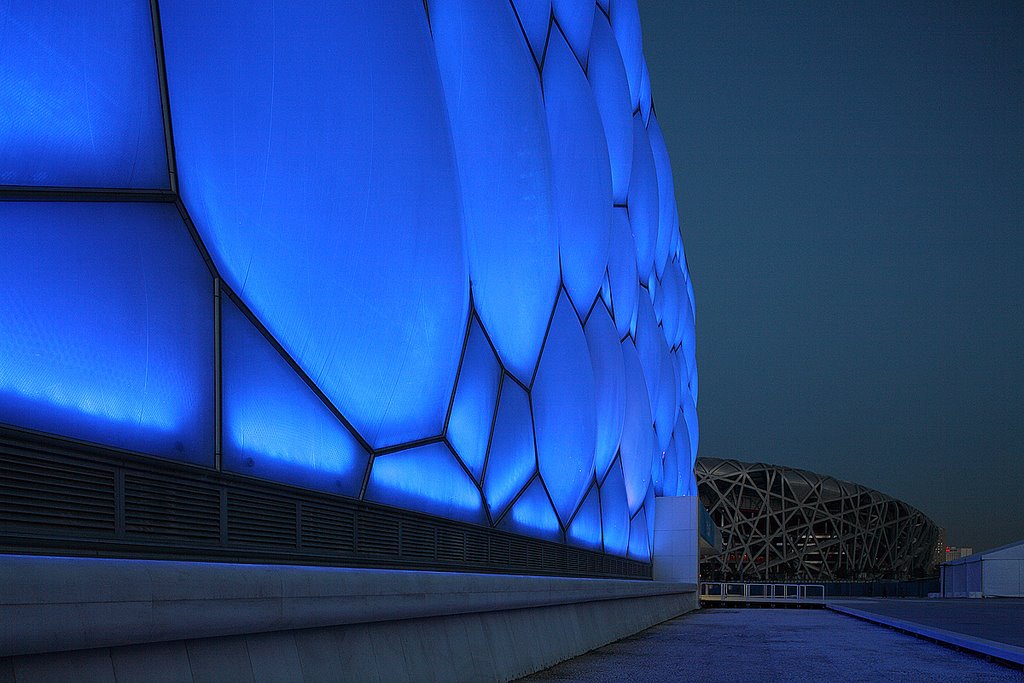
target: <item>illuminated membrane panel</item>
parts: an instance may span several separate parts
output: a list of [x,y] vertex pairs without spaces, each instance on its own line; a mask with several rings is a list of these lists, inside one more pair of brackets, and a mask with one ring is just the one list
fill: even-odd
[[386,3],[297,3],[161,0],[157,17],[148,0],[98,0],[72,17],[59,1],[0,5],[0,423],[10,427],[383,504],[644,561],[650,560],[654,496],[695,494],[693,472],[698,436],[693,292],[682,246],[667,150],[652,102],[635,0],[569,1],[394,0]]

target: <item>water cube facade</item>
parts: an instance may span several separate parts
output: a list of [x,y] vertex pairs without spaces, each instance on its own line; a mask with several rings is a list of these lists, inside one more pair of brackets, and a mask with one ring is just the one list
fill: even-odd
[[683,254],[669,158],[652,102],[636,0],[391,0],[387,3],[160,0],[99,0],[88,4],[49,0],[0,6],[0,421],[15,428],[402,508],[640,560],[649,560],[655,496],[693,494],[698,434],[693,289]]

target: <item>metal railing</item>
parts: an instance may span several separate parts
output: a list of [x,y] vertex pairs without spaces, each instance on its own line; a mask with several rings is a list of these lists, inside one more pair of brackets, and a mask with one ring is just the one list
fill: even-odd
[[825,589],[823,584],[778,583],[701,582],[699,599],[706,604],[730,604],[825,605]]

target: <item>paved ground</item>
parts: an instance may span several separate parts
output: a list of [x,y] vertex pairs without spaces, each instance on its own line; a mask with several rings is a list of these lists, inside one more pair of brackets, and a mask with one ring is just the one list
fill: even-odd
[[945,630],[1024,648],[1024,599],[881,599],[861,598],[829,600],[835,604]]
[[751,609],[713,608],[691,613],[524,679],[528,681],[803,681],[1024,681],[1022,672],[854,618],[819,609]]

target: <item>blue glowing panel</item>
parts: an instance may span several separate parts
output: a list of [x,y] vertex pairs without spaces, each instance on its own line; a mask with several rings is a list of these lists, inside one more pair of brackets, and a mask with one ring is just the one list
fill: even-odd
[[660,349],[659,376],[654,413],[655,425],[658,441],[658,447],[663,451],[667,449],[670,442],[676,415],[678,411],[678,384],[669,349],[663,337],[659,335],[658,344]]
[[74,4],[43,0],[32,2],[0,2],[0,185],[154,188],[170,187],[149,0],[94,0],[76,9]]
[[679,487],[679,477],[678,456],[675,444],[675,439],[673,439],[664,455],[663,470],[664,476],[663,491],[663,495],[668,496],[674,496],[678,495]]
[[696,496],[698,495],[698,489],[693,471],[688,471],[684,476],[684,487],[679,495]]
[[663,274],[669,261],[672,244],[672,235],[676,232],[676,205],[674,193],[674,183],[670,161],[664,137],[656,116],[652,116],[647,126],[647,131],[655,166],[659,200],[658,223],[658,230],[655,251],[655,267],[660,278]]
[[654,435],[651,409],[642,368],[632,341],[627,338],[621,343],[625,365],[626,387],[626,407],[620,449],[622,466],[630,512],[635,512],[642,503],[650,478],[654,448]]
[[459,186],[443,93],[421,0],[380,3],[297,3],[278,8],[269,0],[211,5],[200,0],[178,0],[161,4],[177,162],[184,201],[225,280],[321,390],[372,446],[379,448],[441,433],[459,361],[469,300],[469,283],[463,248]]
[[344,425],[227,296],[222,296],[222,388],[223,465],[225,470],[344,495],[358,496],[369,456]]
[[632,107],[630,103],[628,83],[617,43],[605,14],[597,10],[593,22],[591,49],[588,65],[588,76],[602,121],[608,147],[611,170],[613,198],[616,204],[625,204],[627,199],[633,154]]
[[617,41],[629,86],[630,100],[631,109],[636,107],[639,102],[643,67],[642,34],[637,0],[611,0],[610,9],[611,24]]
[[567,522],[582,498],[594,472],[596,433],[595,383],[587,341],[578,319],[567,299],[563,295],[557,303],[535,381],[531,389],[539,470],[550,493],[561,520]]
[[636,313],[639,290],[637,274],[634,242],[626,208],[616,207],[613,211],[612,236],[608,270],[615,323],[620,339],[624,337],[630,330],[631,323]]
[[689,438],[689,451],[691,463],[691,469],[698,456],[699,432],[699,425],[696,407],[690,396],[684,394],[682,398],[682,413],[684,417]]
[[646,291],[642,291],[638,298],[638,311],[635,335],[637,353],[642,367],[650,404],[653,410],[657,405],[657,397],[660,378],[661,348],[664,340],[660,330],[657,325],[653,308]]
[[624,556],[627,550],[629,535],[629,509],[622,469],[616,460],[600,487],[603,537],[605,551],[614,555]]
[[590,48],[591,32],[595,14],[594,0],[552,0],[553,9],[555,18],[564,32],[569,45],[581,64],[586,65]]
[[601,508],[597,486],[593,485],[576,514],[566,533],[567,541],[572,545],[600,551],[602,546]]
[[482,524],[487,522],[479,490],[447,446],[442,443],[432,443],[423,446],[375,457],[365,495],[366,500],[441,516],[447,518]]
[[482,477],[486,452],[497,399],[501,368],[484,333],[475,318],[471,325],[447,430],[447,437],[455,451],[478,481]]
[[644,505],[644,514],[647,525],[647,540],[649,549],[653,547],[654,528],[655,518],[655,496],[653,488],[649,488]]
[[484,493],[492,519],[496,519],[502,515],[506,507],[537,471],[532,420],[528,394],[507,376],[502,383],[493,435],[490,446],[483,486]]
[[512,0],[518,18],[537,63],[541,62],[544,54],[548,33],[551,14],[551,0]]
[[3,260],[0,283],[0,422],[196,464],[212,465],[214,445],[213,302],[212,278],[175,207],[169,204],[87,202],[0,202],[0,250]]
[[455,143],[466,222],[466,242],[475,307],[506,369],[527,384],[535,369],[551,310],[557,295],[560,274],[551,185],[551,161],[546,118],[537,71],[510,5],[506,2],[481,2],[477,0],[436,0],[430,6],[434,40]]
[[647,562],[650,558],[650,551],[648,543],[648,528],[645,511],[642,507],[632,519],[630,523],[629,541],[627,554],[630,558]]
[[681,296],[682,280],[674,263],[670,263],[665,272],[656,302],[656,307],[661,309],[661,314],[662,333],[671,348],[678,344],[678,337],[681,306]]
[[654,262],[658,228],[659,197],[655,164],[647,133],[638,114],[634,119],[634,150],[630,180],[628,202],[628,212],[636,249],[638,276],[641,281],[646,281],[654,271]]
[[660,496],[664,495],[664,491],[663,487],[664,483],[664,455],[656,449],[652,461],[651,484],[656,495]]
[[684,483],[684,478],[687,472],[692,473],[695,460],[692,456],[690,437],[685,418],[681,411],[677,417],[676,426],[673,435],[673,443],[677,456],[677,464],[680,486]]
[[611,288],[607,272],[607,270],[602,281],[600,296],[610,314],[612,310],[612,303]]
[[645,125],[649,125],[651,114],[652,101],[650,77],[646,60],[643,60],[642,72],[640,90],[640,100],[639,105],[642,117]]
[[[551,144],[553,193],[563,282],[580,316],[586,315],[598,292],[607,266],[610,243],[612,214],[611,181],[608,152],[600,116],[596,108],[593,93],[579,64],[560,33],[555,30],[550,39],[543,70],[545,102]],[[586,14],[592,18],[593,2],[588,0],[590,11]]]
[[563,539],[558,517],[539,477],[535,478],[512,505],[508,512],[498,524],[498,528],[511,532],[559,542]]
[[598,479],[603,479],[618,450],[625,414],[625,369],[619,338],[611,318],[603,305],[597,305],[587,320],[585,331],[594,377],[596,405],[596,429],[595,472]]

